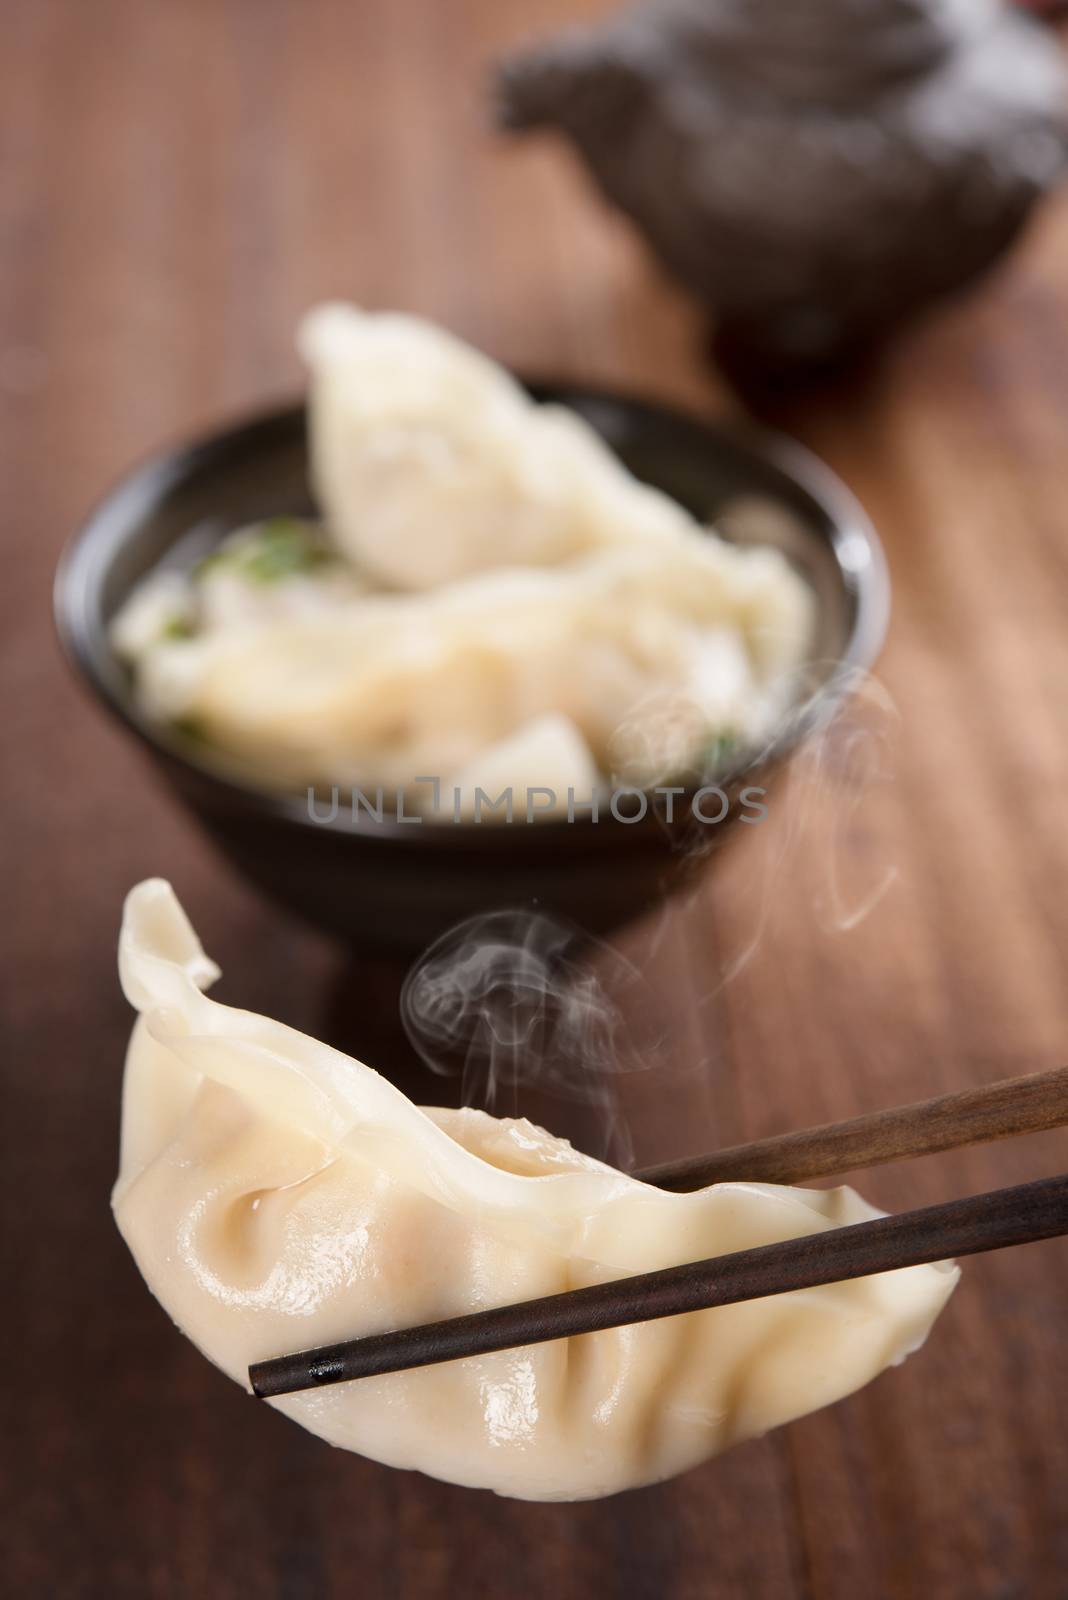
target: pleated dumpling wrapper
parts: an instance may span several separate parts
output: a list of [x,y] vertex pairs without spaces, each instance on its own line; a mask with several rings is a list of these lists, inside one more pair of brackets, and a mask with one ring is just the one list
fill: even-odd
[[[662,1192],[593,1160],[531,1124],[476,1112],[419,1108],[372,1069],[286,1026],[214,1002],[202,992],[217,976],[168,883],[149,879],[128,896],[119,947],[125,994],[139,1013],[126,1062],[120,1175],[113,1195],[117,1222],[148,1284],[181,1329],[223,1370],[246,1387],[248,1363],[297,1349],[445,1317],[862,1221],[877,1214],[848,1188],[814,1191],[755,1183],[727,1183],[686,1195]],[[271,1402],[323,1439],[390,1465],[534,1501],[591,1498],[670,1477],[737,1443],[849,1394],[920,1346],[958,1279],[957,1267],[944,1263],[316,1390]]]

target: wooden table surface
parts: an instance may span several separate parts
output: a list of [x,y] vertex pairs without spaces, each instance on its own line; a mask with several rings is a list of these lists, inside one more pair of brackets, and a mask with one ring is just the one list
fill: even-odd
[[[143,875],[170,876],[225,970],[221,995],[363,1051],[430,1098],[396,1041],[396,973],[352,962],[236,882],[59,660],[50,619],[49,581],[61,545],[92,499],[141,452],[296,388],[293,326],[304,307],[331,295],[427,313],[516,365],[639,390],[716,413],[738,405],[704,364],[699,321],[552,142],[508,145],[490,134],[483,87],[487,65],[507,44],[595,7],[568,1],[185,0],[150,7],[141,0],[6,0],[0,107],[0,458],[3,486],[4,846],[4,1271],[14,1343],[3,1382],[3,1587],[10,1596],[411,1597],[470,1594],[687,1600],[1038,1599],[1068,1595],[1068,1247],[1046,1244],[974,1261],[924,1352],[853,1398],[663,1486],[575,1507],[514,1504],[336,1453],[244,1395],[197,1355],[147,1293],[109,1218],[123,1049],[131,1022],[114,975],[120,898]],[[882,532],[894,577],[895,610],[886,654],[845,725],[776,792],[769,821],[727,851],[693,897],[619,941],[641,976],[661,1041],[658,1066],[623,1083],[638,1159],[657,1159],[1063,1062],[1068,1042],[1068,199],[1048,208],[1004,272],[900,343],[877,372],[777,410],[776,420],[818,450],[858,494]],[[1049,1136],[868,1174],[862,1190],[887,1208],[918,1204],[1063,1170],[1068,1136]],[[650,1026],[648,999],[634,1007],[635,1037]]]

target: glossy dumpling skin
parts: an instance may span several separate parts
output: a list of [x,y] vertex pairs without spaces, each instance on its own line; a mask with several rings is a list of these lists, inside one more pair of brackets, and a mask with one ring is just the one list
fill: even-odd
[[[215,1004],[201,990],[217,976],[167,883],[150,879],[127,898],[119,965],[126,995],[140,1012],[127,1057],[120,1171],[113,1198],[116,1220],[149,1286],[181,1328],[208,1357],[242,1385],[250,1362],[286,1351],[465,1312],[866,1219],[875,1213],[848,1188],[817,1192],[759,1184],[727,1184],[684,1196],[658,1191],[588,1158],[533,1125],[474,1112],[421,1109],[370,1068],[267,1018]],[[921,1344],[958,1279],[954,1265],[938,1265],[353,1383],[271,1402],[325,1440],[395,1466],[533,1501],[594,1498],[679,1473],[736,1443],[849,1394]]]

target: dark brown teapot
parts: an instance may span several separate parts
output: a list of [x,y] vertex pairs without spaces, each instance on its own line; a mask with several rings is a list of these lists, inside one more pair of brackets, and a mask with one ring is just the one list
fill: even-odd
[[787,369],[832,363],[881,337],[905,316],[984,270],[1015,237],[1037,197],[1060,179],[1068,157],[1066,74],[1056,45],[1039,25],[988,0],[660,0],[630,9],[603,25],[535,47],[500,69],[501,118],[510,128],[556,127],[572,137],[607,196],[636,221],[668,268],[712,307],[720,347],[762,368]]

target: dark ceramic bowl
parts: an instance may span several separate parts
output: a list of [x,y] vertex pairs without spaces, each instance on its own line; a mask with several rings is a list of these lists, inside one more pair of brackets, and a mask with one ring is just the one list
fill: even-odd
[[[694,824],[687,795],[676,803],[676,825],[651,811],[639,822],[613,818],[475,824],[376,822],[363,813],[355,824],[343,805],[333,822],[313,821],[306,795],[277,794],[258,788],[173,731],[148,723],[135,702],[129,675],[109,645],[108,624],[135,584],[163,559],[200,554],[238,526],[275,514],[310,511],[304,408],[296,407],[254,419],[156,457],[132,472],[99,505],[65,551],[56,579],[55,602],[59,632],[69,657],[107,708],[140,740],[161,773],[229,860],[276,901],[365,951],[412,955],[465,916],[533,903],[592,933],[605,934],[656,903],[734,828]],[[888,611],[888,587],[882,553],[864,513],[831,473],[800,447],[778,437],[712,424],[633,400],[566,385],[530,384],[535,397],[565,403],[583,415],[637,476],[660,487],[734,539],[777,543],[816,592],[818,618],[813,670],[805,691],[821,690],[820,718],[840,693],[841,668],[867,669],[882,643]],[[814,713],[799,706],[757,764],[715,778],[734,800],[741,783],[764,785],[767,774],[809,730]],[[771,518],[746,516],[739,505],[756,500],[777,510]],[[706,799],[701,809],[716,814],[718,802]]]

